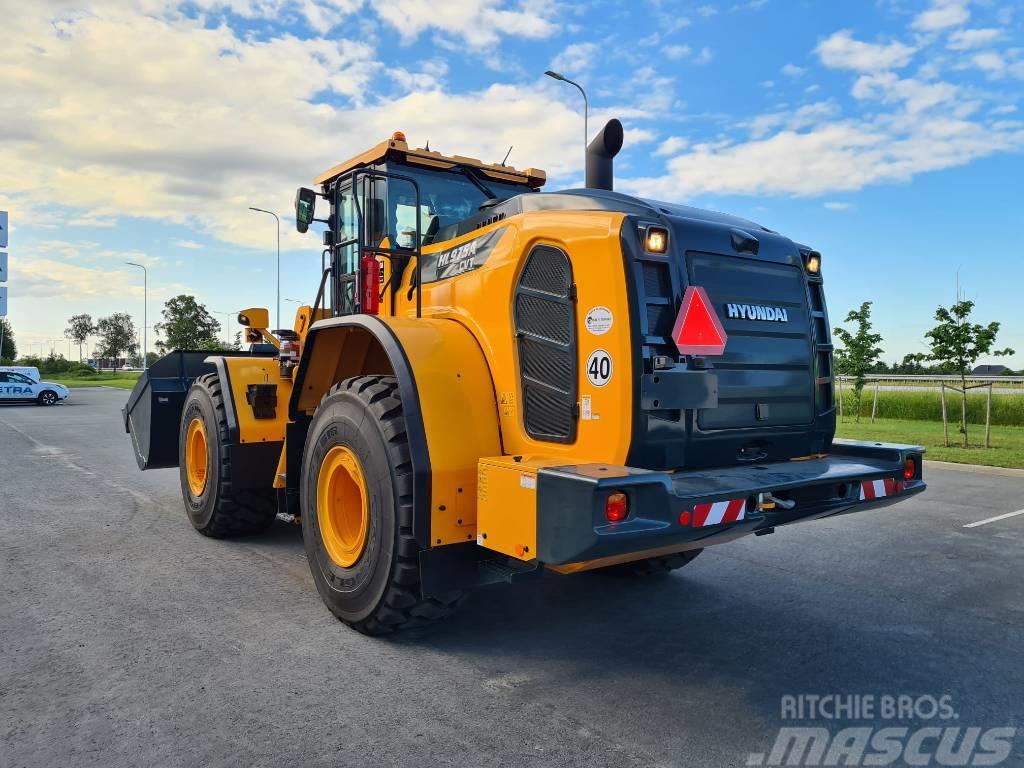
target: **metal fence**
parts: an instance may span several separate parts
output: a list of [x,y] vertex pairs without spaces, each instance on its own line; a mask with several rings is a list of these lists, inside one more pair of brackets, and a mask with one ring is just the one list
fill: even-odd
[[[870,374],[864,377],[873,385],[876,383],[884,389],[888,387],[894,389],[914,387],[940,388],[942,384],[959,386],[961,382],[961,377],[956,375],[908,375],[886,374]],[[967,375],[966,380],[968,387],[975,385],[992,385],[996,387],[1018,389],[1024,391],[1024,376],[977,376]],[[848,384],[854,381],[855,377],[843,374],[839,374],[837,378],[844,384]]]

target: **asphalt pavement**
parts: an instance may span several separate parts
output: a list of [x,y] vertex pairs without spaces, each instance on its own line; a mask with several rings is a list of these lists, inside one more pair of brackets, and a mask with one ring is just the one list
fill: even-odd
[[[1024,508],[1024,478],[929,468],[927,493],[889,508],[796,526],[712,548],[672,576],[630,582],[592,574],[493,587],[473,593],[457,616],[438,626],[388,639],[365,638],[336,621],[320,603],[305,562],[299,529],[279,522],[266,536],[219,542],[194,533],[181,506],[177,470],[138,472],[119,416],[127,391],[75,389],[69,402],[52,408],[0,405],[0,766],[378,766],[745,766],[771,750],[784,720],[786,696],[948,697],[958,726],[1024,728],[1024,514],[964,527]],[[1024,732],[1016,735],[1003,765],[1024,765]],[[838,729],[836,721],[822,716],[798,723]],[[860,722],[879,728],[891,721],[876,715]],[[901,724],[927,726],[926,711]]]

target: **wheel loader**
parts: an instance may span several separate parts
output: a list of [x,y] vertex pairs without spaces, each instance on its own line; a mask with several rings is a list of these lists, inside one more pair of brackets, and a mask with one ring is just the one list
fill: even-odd
[[253,307],[238,314],[252,347],[249,352],[174,351],[151,366],[131,394],[123,415],[140,469],[178,467],[185,509],[192,525],[205,536],[226,537],[259,533],[278,519],[300,525],[313,581],[331,613],[360,632],[381,635],[449,615],[469,588],[556,572],[664,573],[691,562],[704,548],[813,519],[886,507],[923,492],[922,447],[836,440],[833,352],[819,252],[744,218],[614,192],[613,159],[622,146],[622,125],[614,119],[589,143],[585,188],[543,193],[546,173],[411,147],[402,132],[324,173],[296,194],[296,227],[323,231],[322,278],[312,301],[297,310],[292,328],[272,329],[267,309]]

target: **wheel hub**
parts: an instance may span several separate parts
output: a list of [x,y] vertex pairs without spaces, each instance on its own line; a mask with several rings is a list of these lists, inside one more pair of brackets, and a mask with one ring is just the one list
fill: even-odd
[[202,419],[196,417],[190,422],[186,436],[186,474],[189,487],[194,496],[201,496],[206,487],[208,470],[208,447],[206,430]]
[[322,540],[329,556],[336,565],[346,568],[352,567],[360,558],[365,548],[369,523],[368,495],[363,471],[355,454],[346,446],[335,446],[329,450],[322,463],[317,482],[317,518]]

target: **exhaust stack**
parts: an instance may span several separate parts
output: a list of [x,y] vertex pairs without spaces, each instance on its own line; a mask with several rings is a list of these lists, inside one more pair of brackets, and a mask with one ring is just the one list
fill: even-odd
[[623,142],[623,128],[621,122],[612,118],[590,143],[586,152],[586,188],[601,189],[612,191],[613,187],[613,159],[621,149]]

